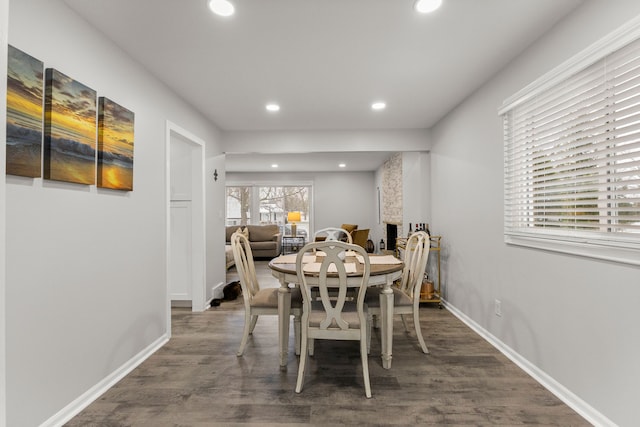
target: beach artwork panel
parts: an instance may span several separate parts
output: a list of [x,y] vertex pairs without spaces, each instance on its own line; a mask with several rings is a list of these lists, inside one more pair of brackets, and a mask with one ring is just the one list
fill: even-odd
[[6,144],[6,174],[27,177],[41,177],[42,163],[42,124],[43,102],[43,82],[44,64],[45,63],[10,45],[8,46],[7,91]]
[[52,68],[47,68],[45,75],[44,165],[44,178],[52,180],[63,181],[84,184],[95,184],[96,168],[96,133],[97,129],[96,116],[96,91]]
[[99,97],[98,107],[98,187],[128,191],[133,191],[134,127],[134,113],[105,97]]

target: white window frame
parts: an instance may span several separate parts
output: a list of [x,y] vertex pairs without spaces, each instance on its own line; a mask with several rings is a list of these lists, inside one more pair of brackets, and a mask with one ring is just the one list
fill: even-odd
[[[514,135],[513,130],[524,128],[519,121],[515,126],[511,121],[519,107],[526,110],[537,99],[551,93],[561,84],[572,83],[571,79],[593,65],[605,61],[608,56],[632,43],[640,43],[640,16],[628,23],[507,99],[499,110],[499,114],[504,117],[505,145],[505,222],[504,239],[507,244],[518,245],[636,265],[640,265],[640,233],[633,230],[615,231],[613,226],[612,230],[592,232],[585,231],[575,226],[573,230],[563,226],[546,228],[531,225],[530,218],[536,217],[535,213],[529,213],[534,205],[533,193],[514,188],[514,184],[518,178],[514,178],[516,168],[524,167],[513,152],[522,148],[531,150],[541,139],[536,137]],[[526,179],[536,177],[534,171]],[[518,199],[514,205],[515,194]],[[631,155],[637,159],[635,152]],[[541,205],[535,204],[536,209]]]

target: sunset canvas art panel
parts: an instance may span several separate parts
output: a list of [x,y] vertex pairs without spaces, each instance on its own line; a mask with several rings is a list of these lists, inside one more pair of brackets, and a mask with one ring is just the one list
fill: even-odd
[[44,63],[9,44],[8,49],[7,82],[6,150],[6,174],[28,177],[41,177],[42,161],[42,114],[43,92],[43,75]]
[[105,97],[100,97],[98,106],[98,187],[129,191],[133,191],[134,120],[134,113]]
[[96,172],[96,92],[84,85],[54,69],[48,68],[46,72],[45,83],[44,169],[44,175],[46,179],[84,184],[94,184]]

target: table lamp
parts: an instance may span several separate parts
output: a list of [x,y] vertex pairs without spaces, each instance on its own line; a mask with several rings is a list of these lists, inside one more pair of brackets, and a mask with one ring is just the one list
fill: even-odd
[[298,210],[293,212],[288,212],[287,221],[291,224],[291,228],[292,236],[297,236],[297,227],[296,223],[301,221],[301,214]]

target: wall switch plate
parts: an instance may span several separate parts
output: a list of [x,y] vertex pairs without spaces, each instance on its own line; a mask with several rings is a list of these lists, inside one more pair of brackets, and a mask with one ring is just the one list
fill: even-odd
[[496,316],[502,316],[501,305],[501,301],[497,299],[495,299],[494,306],[494,311]]

